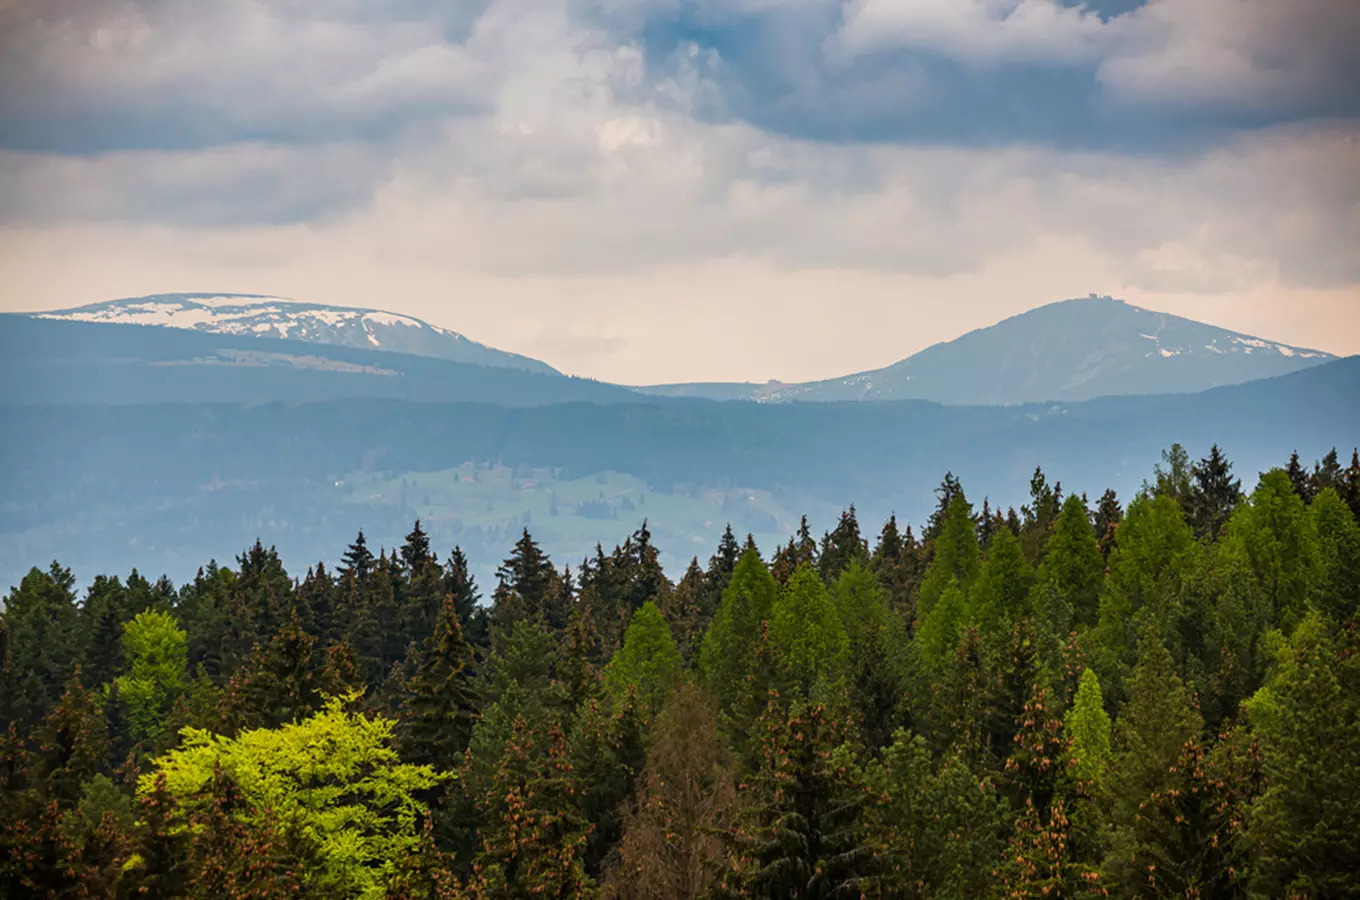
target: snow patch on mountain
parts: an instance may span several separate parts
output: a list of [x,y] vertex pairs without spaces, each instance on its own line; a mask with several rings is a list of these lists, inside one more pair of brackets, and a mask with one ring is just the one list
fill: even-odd
[[561,374],[540,361],[480,344],[451,329],[433,325],[413,317],[381,310],[353,308],[303,302],[273,295],[207,294],[156,295],[103,302],[70,309],[34,314],[39,318],[98,323],[177,328],[204,332],[309,341],[340,346],[366,347],[482,365],[522,369],[548,374]]

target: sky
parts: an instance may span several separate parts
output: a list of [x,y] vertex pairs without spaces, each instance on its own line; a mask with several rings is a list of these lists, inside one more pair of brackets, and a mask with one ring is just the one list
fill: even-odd
[[405,312],[572,372],[625,383],[822,378],[888,364],[930,344],[1050,301],[1098,293],[1297,345],[1360,354],[1360,2],[1334,0],[520,0],[0,0],[0,311],[37,310],[170,291],[250,292]]

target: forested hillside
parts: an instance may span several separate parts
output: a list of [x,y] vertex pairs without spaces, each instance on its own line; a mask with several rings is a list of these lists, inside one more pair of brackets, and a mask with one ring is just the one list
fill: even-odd
[[[1215,441],[1228,449],[1248,480],[1298,449],[1310,464],[1330,448],[1360,445],[1360,359],[1351,357],[1276,378],[1186,395],[1111,398],[1020,407],[948,407],[922,401],[769,405],[673,400],[639,403],[564,403],[518,408],[357,398],[305,404],[80,406],[0,406],[0,589],[13,585],[36,560],[63,559],[83,580],[132,560],[182,582],[208,558],[228,559],[246,534],[276,545],[286,559],[338,561],[340,550],[361,526],[377,548],[396,546],[418,516],[440,546],[462,545],[481,581],[487,582],[519,531],[528,525],[551,556],[577,560],[600,542],[612,547],[648,518],[670,577],[679,577],[692,553],[717,541],[725,521],[770,543],[795,529],[802,512],[824,529],[852,502],[870,519],[923,519],[934,504],[930,485],[947,469],[967,480],[976,501],[1020,505],[1035,465],[1061,473],[1065,485],[1095,496],[1109,486],[1128,496],[1162,448],[1176,441],[1202,456]],[[516,377],[566,383],[562,378],[509,372]],[[216,336],[180,332],[182,337],[207,340]]]
[[780,545],[762,547],[732,531],[672,581],[646,524],[616,548],[569,568],[523,531],[491,584],[476,585],[462,549],[435,548],[418,520],[397,551],[375,553],[361,532],[334,568],[250,544],[230,566],[208,563],[186,584],[110,572],[80,585],[60,563],[33,569],[7,597],[0,621],[0,895],[11,897],[700,898],[1350,897],[1360,895],[1360,523],[1360,457],[1329,454],[1311,468],[1294,459],[1245,486],[1217,446],[1197,461],[1173,445],[1134,496],[1069,494],[1040,470],[1020,510],[980,505],[952,473],[938,486],[933,513],[918,524],[861,522],[852,507],[819,539],[804,525]]

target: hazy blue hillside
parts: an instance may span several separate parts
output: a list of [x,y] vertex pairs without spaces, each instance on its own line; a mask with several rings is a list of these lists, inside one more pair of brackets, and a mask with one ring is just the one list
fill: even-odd
[[46,319],[175,328],[211,333],[286,339],[413,354],[485,366],[512,368],[557,375],[557,370],[538,360],[483,345],[457,332],[413,317],[380,310],[301,302],[264,295],[208,293],[172,293],[120,299],[37,314]]
[[811,512],[823,526],[843,503],[855,502],[871,521],[893,512],[919,523],[934,502],[929,489],[949,468],[962,477],[971,498],[1018,505],[1025,499],[1030,472],[1040,464],[1068,489],[1095,493],[1112,486],[1126,497],[1150,471],[1161,449],[1178,440],[1199,455],[1214,441],[1224,447],[1249,485],[1261,469],[1282,464],[1296,446],[1310,461],[1330,448],[1360,445],[1360,358],[1347,358],[1283,377],[1189,395],[1126,397],[1014,407],[952,407],[926,402],[761,405],[683,401],[605,405],[580,403],[521,408],[366,399],[301,404],[0,407],[0,581],[57,556],[83,573],[139,566],[183,578],[205,558],[232,556],[247,534],[278,544],[290,559],[327,558],[362,526],[376,543],[394,544],[417,514],[426,518],[439,545],[462,543],[486,574],[526,522],[553,553],[620,539],[646,515],[666,538],[667,565],[683,564],[687,547],[710,548],[724,522],[782,539],[799,512]]
[[407,354],[298,341],[118,324],[101,324],[0,315],[0,380],[9,403],[81,403],[90,404],[299,402],[362,397],[451,402],[475,400],[488,403],[516,405],[586,401],[603,403],[638,400],[638,395],[626,389],[594,381],[511,368],[476,365]]
[[928,348],[890,366],[830,380],[797,384],[688,384],[641,388],[644,392],[666,396],[757,399],[763,402],[922,399],[954,404],[1011,404],[1057,400],[1079,400],[1111,395],[1191,392],[1285,374],[1335,358],[1331,354],[1282,344],[1134,306],[1118,300],[1092,297],[1050,304]]

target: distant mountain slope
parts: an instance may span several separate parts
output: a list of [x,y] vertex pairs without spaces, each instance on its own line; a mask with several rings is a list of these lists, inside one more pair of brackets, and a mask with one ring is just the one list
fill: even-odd
[[152,403],[239,403],[308,402],[354,398],[371,398],[436,402],[478,402],[516,406],[571,402],[637,402],[640,396],[625,388],[586,379],[500,367],[485,366],[401,353],[249,335],[218,334],[179,329],[55,320],[18,315],[0,315],[0,384],[4,384],[4,402],[12,404],[94,404],[123,406]]
[[[869,530],[891,513],[920,525],[936,503],[932,490],[947,469],[960,477],[971,501],[1018,506],[1028,499],[1029,477],[1037,464],[1070,492],[1086,492],[1092,501],[1108,486],[1126,501],[1169,444],[1179,441],[1197,458],[1218,442],[1249,489],[1262,469],[1284,464],[1295,448],[1310,462],[1335,445],[1346,454],[1360,442],[1360,358],[1348,358],[1280,377],[1193,394],[1119,397],[1012,407],[947,406],[926,402],[751,405],[694,401],[565,404],[513,409],[479,403],[423,403],[367,398],[304,404],[0,407],[0,589],[31,567],[59,559],[84,579],[99,571],[140,570],[185,579],[207,558],[229,559],[256,536],[276,545],[293,568],[334,556],[362,526],[373,545],[395,546],[418,515],[441,550],[460,543],[481,571],[494,570],[524,526],[550,539],[574,513],[565,494],[558,510],[533,469],[553,469],[547,490],[573,489],[604,502],[615,472],[650,486],[646,506],[614,507],[618,518],[572,522],[575,544],[619,541],[645,517],[656,534],[676,533],[682,505],[717,492],[706,532],[661,548],[675,567],[712,548],[726,520],[766,533],[746,511],[764,500],[749,493],[763,490],[784,511],[810,513],[816,528],[830,527],[838,510],[855,502]],[[490,478],[487,465],[513,471],[498,494],[445,502],[436,483]],[[454,472],[472,461],[483,470]],[[579,559],[557,555],[559,565]]]
[[203,332],[298,340],[332,345],[386,350],[492,367],[514,368],[547,374],[561,374],[542,361],[479,344],[456,332],[411,317],[373,309],[351,308],[252,294],[172,293],[114,300],[69,309],[33,314],[40,318],[101,323],[169,327]]
[[926,349],[888,367],[829,380],[797,384],[689,384],[639,388],[647,394],[725,399],[744,398],[765,402],[924,399],[950,404],[1004,405],[1033,402],[1088,399],[1100,396],[1192,392],[1284,374],[1334,359],[1330,353],[1282,344],[1132,305],[1106,296],[1048,304]]

